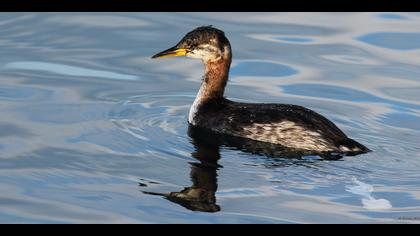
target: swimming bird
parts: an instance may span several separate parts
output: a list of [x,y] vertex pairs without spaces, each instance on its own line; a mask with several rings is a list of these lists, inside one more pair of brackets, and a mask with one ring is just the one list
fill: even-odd
[[199,91],[190,109],[188,119],[189,124],[195,127],[203,128],[219,134],[234,136],[277,145],[296,150],[310,151],[316,153],[339,153],[358,154],[370,151],[367,147],[346,136],[335,124],[316,112],[301,106],[289,104],[255,103],[245,103],[232,101],[224,97],[224,93],[228,80],[230,67],[232,59],[232,48],[224,32],[211,26],[203,26],[195,29],[185,35],[175,46],[156,54],[151,58],[160,58],[184,56],[203,60],[205,73]]

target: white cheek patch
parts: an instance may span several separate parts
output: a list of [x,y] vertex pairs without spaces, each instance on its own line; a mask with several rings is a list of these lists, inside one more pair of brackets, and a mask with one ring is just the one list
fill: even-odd
[[220,50],[216,47],[212,45],[206,44],[202,45],[191,51],[187,54],[187,57],[201,59],[205,61],[214,60],[218,59],[221,55]]

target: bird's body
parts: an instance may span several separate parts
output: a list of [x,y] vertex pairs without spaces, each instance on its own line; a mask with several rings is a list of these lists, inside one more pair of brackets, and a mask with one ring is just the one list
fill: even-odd
[[335,125],[330,121],[321,115],[313,111],[301,106],[286,104],[237,103],[223,98],[217,101],[210,101],[202,104],[195,114],[193,119],[190,123],[195,126],[206,128],[215,132],[225,134],[247,138],[258,141],[267,142],[281,145],[290,148],[306,150],[312,150],[320,152],[361,152],[366,150],[364,146],[349,138]]
[[205,67],[205,74],[199,91],[190,111],[188,121],[193,126],[210,130],[217,133],[240,137],[262,142],[277,144],[284,147],[299,150],[304,150],[318,152],[361,153],[370,151],[365,146],[349,138],[333,123],[321,115],[309,109],[296,105],[282,104],[241,103],[228,100],[224,96],[224,90],[227,83],[232,56],[230,44],[223,32],[211,26],[197,28],[189,33],[174,47],[158,54],[153,57],[185,56],[202,59]]

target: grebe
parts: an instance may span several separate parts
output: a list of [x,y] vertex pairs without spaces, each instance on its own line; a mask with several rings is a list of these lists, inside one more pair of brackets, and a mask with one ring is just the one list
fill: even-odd
[[224,97],[224,92],[227,81],[232,58],[231,46],[223,31],[210,26],[201,26],[186,34],[176,46],[156,54],[151,58],[161,58],[183,56],[200,59],[204,62],[205,74],[201,86],[194,102],[190,109],[188,121],[192,126],[206,129],[216,133],[229,135],[282,146],[288,148],[319,153],[340,153],[357,154],[371,151],[367,147],[349,138],[333,123],[321,115],[311,110],[301,106],[288,104],[267,104],[243,103],[231,101]]

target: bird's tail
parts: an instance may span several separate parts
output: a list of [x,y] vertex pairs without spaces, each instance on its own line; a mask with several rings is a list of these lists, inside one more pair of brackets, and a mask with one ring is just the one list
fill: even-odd
[[343,140],[342,140],[337,143],[337,147],[338,147],[340,151],[351,154],[358,154],[370,152],[371,150],[365,146],[352,139],[348,138]]

